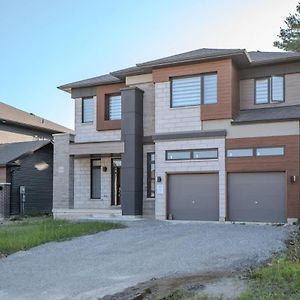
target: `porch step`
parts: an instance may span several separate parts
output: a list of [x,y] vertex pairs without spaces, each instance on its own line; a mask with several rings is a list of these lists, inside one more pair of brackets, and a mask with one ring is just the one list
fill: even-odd
[[122,217],[122,213],[121,209],[53,209],[52,211],[55,219],[73,219],[71,220],[78,219],[98,219],[103,218],[107,219],[112,218],[118,218]]

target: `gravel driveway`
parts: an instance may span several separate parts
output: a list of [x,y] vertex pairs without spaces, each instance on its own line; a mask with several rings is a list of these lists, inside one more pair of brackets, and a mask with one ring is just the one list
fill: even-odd
[[110,231],[73,239],[69,241],[48,243],[25,252],[20,252],[0,260],[0,299],[8,300],[13,299],[96,299],[107,294],[112,294],[143,281],[156,277],[174,276],[219,271],[230,271],[243,270],[268,258],[275,252],[284,249],[284,241],[292,227],[279,227],[264,225],[252,225],[193,223],[178,223],[158,221],[136,221],[130,223],[128,228]]

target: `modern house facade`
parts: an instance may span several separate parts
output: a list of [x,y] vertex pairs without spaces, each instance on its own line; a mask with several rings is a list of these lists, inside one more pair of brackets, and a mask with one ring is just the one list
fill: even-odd
[[18,109],[0,101],[0,219],[14,215],[34,213],[51,213],[52,209],[53,189],[53,147],[52,134],[57,133],[70,133],[72,130],[27,112]]
[[75,102],[75,134],[54,134],[54,176],[53,213],[56,218],[71,218],[104,215],[119,215],[153,217],[158,219],[259,222],[294,222],[300,215],[299,185],[300,149],[299,131],[300,111],[300,53],[284,52],[248,52],[243,49],[201,49],[144,63],[105,75],[64,85],[58,88],[70,93]]

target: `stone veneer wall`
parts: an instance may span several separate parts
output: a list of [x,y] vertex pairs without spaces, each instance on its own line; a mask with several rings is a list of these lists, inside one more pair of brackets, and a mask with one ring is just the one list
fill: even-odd
[[75,133],[76,131],[75,139],[75,143],[90,142],[110,141],[121,140],[121,130],[96,131],[96,96],[92,98],[94,98],[94,123],[82,123],[82,102],[81,98],[75,99]]
[[[110,208],[111,204],[111,157],[101,157],[101,199],[91,199],[91,158],[75,158],[74,163],[74,208],[80,209],[95,209]],[[108,171],[104,172],[102,167],[106,166]]]
[[0,219],[8,218],[10,215],[10,188],[11,184],[9,183],[0,183]]
[[200,106],[170,108],[170,82],[155,83],[155,133],[164,133],[177,132],[190,131],[201,130],[200,113]]
[[[158,194],[156,189],[155,217],[159,219],[166,219],[167,211],[166,203],[167,203],[166,191],[167,177],[166,173],[170,173],[207,172],[219,172],[219,217],[220,221],[225,220],[226,212],[226,183],[225,160],[225,138],[214,138],[212,139],[201,139],[173,141],[156,141],[155,147],[156,159],[156,176],[160,176],[162,178],[163,192],[162,194]],[[218,159],[210,160],[198,160],[168,161],[165,160],[165,151],[168,150],[193,149],[203,149],[205,148],[218,148],[219,155]],[[158,183],[156,183],[157,188]]]

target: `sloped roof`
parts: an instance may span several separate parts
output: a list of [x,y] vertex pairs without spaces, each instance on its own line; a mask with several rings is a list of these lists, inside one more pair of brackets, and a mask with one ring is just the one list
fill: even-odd
[[258,122],[288,120],[300,120],[300,105],[295,105],[291,106],[285,106],[268,108],[264,108],[244,110],[240,111],[239,114],[232,123],[234,124],[243,123]]
[[89,78],[87,79],[74,82],[59,86],[58,88],[65,91],[69,91],[70,89],[75,88],[86,87],[99,85],[110,84],[115,83],[122,82],[120,79],[110,74],[106,74],[100,76]]
[[42,141],[35,141],[23,142],[4,144],[0,144],[0,166],[4,166],[16,160],[22,156],[33,153],[34,152],[41,148],[50,143],[50,141],[48,140],[44,140]]
[[244,49],[226,49],[204,48],[194,50],[157,59],[141,63],[138,63],[134,66],[112,72],[108,74],[79,81],[60,86],[59,89],[69,92],[73,88],[85,87],[122,82],[126,76],[142,74],[149,72],[151,72],[152,68],[170,65],[201,61],[220,58],[232,57],[238,65],[245,67],[249,67],[257,65],[267,64],[295,60],[300,60],[300,52],[275,52],[253,51],[248,52]]
[[40,130],[49,132],[54,133],[70,133],[73,131],[70,129],[65,127],[35,115],[21,110],[7,104],[0,102],[0,122],[11,122],[23,126],[36,128]]

